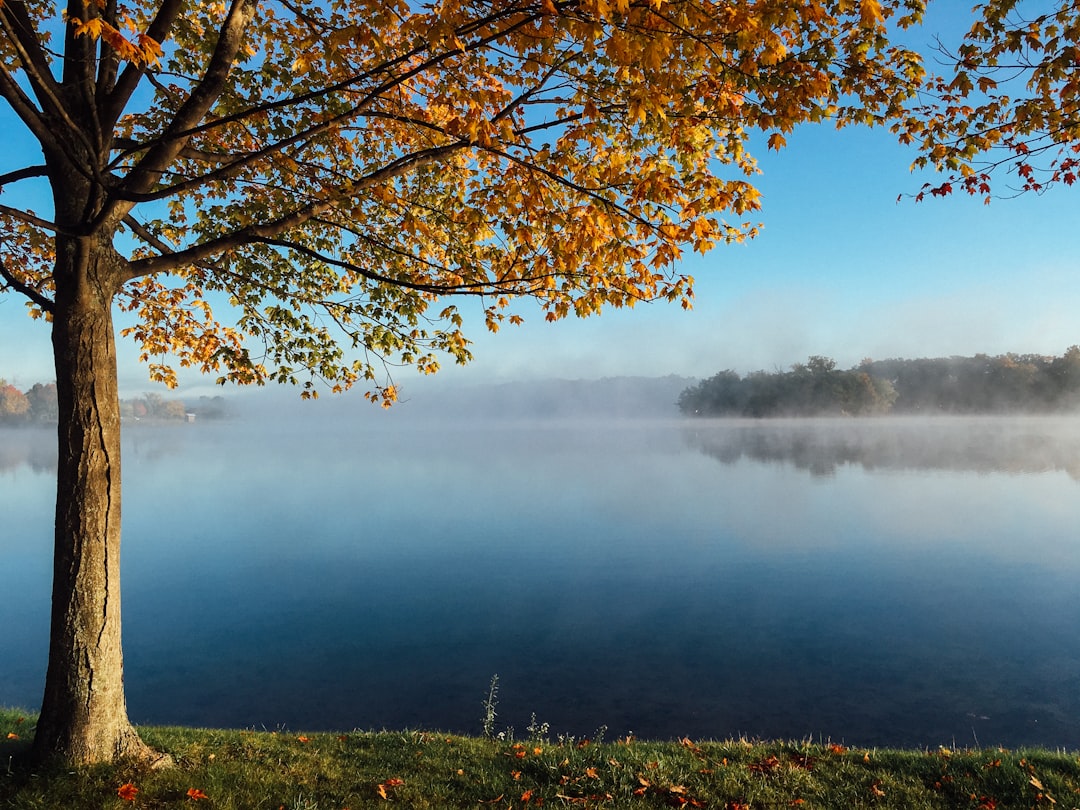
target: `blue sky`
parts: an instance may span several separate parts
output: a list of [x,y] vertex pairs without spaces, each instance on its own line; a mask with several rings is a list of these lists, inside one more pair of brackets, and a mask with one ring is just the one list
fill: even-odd
[[[696,277],[696,305],[689,313],[675,305],[655,304],[549,325],[526,304],[521,307],[527,323],[487,335],[478,309],[462,304],[476,359],[466,368],[447,365],[439,376],[448,383],[522,379],[675,374],[704,377],[729,367],[741,372],[788,367],[812,354],[828,355],[845,368],[864,358],[938,356],[1013,352],[1059,354],[1080,340],[1080,253],[1077,249],[1080,192],[1063,187],[1042,195],[995,201],[990,205],[961,196],[918,203],[897,195],[915,192],[928,178],[908,171],[914,155],[885,130],[811,128],[793,133],[782,153],[757,154],[763,174],[756,179],[763,194],[762,233],[748,244],[721,246],[705,256],[687,256],[681,268]],[[0,374],[24,386],[52,377],[48,328],[26,318],[20,297],[0,296]],[[152,388],[130,342],[120,342],[121,388],[132,393]],[[914,45],[927,46],[934,33],[955,30],[962,5],[933,15],[923,30],[909,35]],[[394,378],[406,391],[419,386],[412,371],[403,368]],[[206,381],[186,377],[184,388],[202,388]]]

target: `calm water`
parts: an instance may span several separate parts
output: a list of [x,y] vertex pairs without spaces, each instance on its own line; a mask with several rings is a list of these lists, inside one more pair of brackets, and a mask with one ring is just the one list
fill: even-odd
[[[127,429],[125,443],[124,621],[129,709],[135,722],[308,730],[419,727],[477,733],[490,676],[501,678],[497,725],[523,732],[533,713],[555,732],[653,737],[819,737],[861,745],[1080,745],[1080,420],[569,423],[480,426],[368,417],[346,430],[317,418],[302,428],[242,422]],[[4,591],[0,620],[0,704],[37,706],[45,668],[53,487],[49,433],[0,432],[0,566]]]

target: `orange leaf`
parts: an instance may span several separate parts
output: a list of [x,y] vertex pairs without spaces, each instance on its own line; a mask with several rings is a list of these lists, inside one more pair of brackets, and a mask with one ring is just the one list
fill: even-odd
[[191,799],[196,801],[199,800],[206,799],[209,797],[201,789],[195,788],[189,788],[186,795]]
[[304,743],[308,743],[310,740],[310,738],[306,736],[301,735],[296,738],[299,742]]
[[15,740],[19,739],[19,735],[13,732],[9,732],[7,735],[7,739],[11,740]]
[[117,789],[117,794],[122,800],[127,801],[134,802],[136,796],[139,790],[135,785],[129,782],[124,784]]

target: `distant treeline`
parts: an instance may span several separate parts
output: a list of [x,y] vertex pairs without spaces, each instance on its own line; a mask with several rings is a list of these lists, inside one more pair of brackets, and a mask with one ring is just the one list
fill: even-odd
[[1080,347],[1072,346],[1061,357],[1011,354],[992,356],[874,360],[866,359],[851,369],[841,371],[830,357],[814,356],[786,371],[759,371],[742,376],[728,369],[682,391],[677,404],[683,414],[701,416],[745,416],[749,417],[902,413],[955,413],[1058,412],[1080,408]]
[[[13,425],[56,422],[58,416],[57,391],[54,383],[36,383],[26,391],[21,391],[0,377],[0,425]],[[145,419],[171,421],[190,419],[192,414],[202,418],[217,418],[225,415],[225,406],[223,397],[200,397],[197,405],[191,406],[178,399],[166,399],[155,393],[148,393],[143,396],[120,401],[121,417],[127,419]]]

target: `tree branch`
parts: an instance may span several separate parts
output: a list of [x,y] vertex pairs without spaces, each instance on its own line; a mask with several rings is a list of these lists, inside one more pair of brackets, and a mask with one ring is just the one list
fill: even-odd
[[[130,62],[120,74],[116,83],[101,104],[101,112],[103,120],[114,127],[135,90],[146,73],[145,66]],[[183,6],[183,0],[162,0],[157,13],[147,29],[146,34],[160,44],[166,40]]]
[[[233,0],[216,44],[202,78],[179,109],[156,144],[152,146],[126,177],[124,187],[130,193],[148,192],[168,166],[175,160],[194,132],[194,128],[206,115],[223,91],[236,56],[239,51],[246,28],[253,16],[252,0]],[[125,215],[132,205],[126,199],[122,204],[119,198],[114,198],[103,213],[103,217],[113,216],[122,207]]]
[[[297,105],[346,90],[379,73],[385,73],[421,53],[427,46],[417,47],[378,66],[321,89],[261,104],[238,113],[201,124],[193,123],[188,127],[181,118],[183,108],[160,138],[145,146],[149,151],[116,192],[116,199],[131,203],[159,200],[237,174],[243,167],[278,153],[289,146],[322,133],[356,116],[383,94],[399,86],[411,78],[440,65],[447,60],[482,48],[534,20],[538,15],[531,15],[471,43],[464,49],[445,50],[432,56],[401,74],[392,75],[369,90],[347,111],[229,164],[223,168],[153,192],[149,190],[171,160],[178,156],[183,146],[176,147],[172,158],[164,162],[149,183],[137,173],[150,162],[150,155],[155,151],[163,152],[182,139],[184,145],[192,137],[226,125],[279,109]],[[462,28],[461,33],[467,33],[485,25],[491,25],[510,14],[504,10]]]
[[0,277],[4,282],[6,286],[25,296],[44,311],[50,313],[54,311],[54,302],[42,294],[37,290],[23,282],[12,274],[8,269],[2,259],[0,259]]
[[55,233],[57,230],[55,223],[36,216],[26,211],[9,207],[5,205],[0,205],[0,213],[20,221],[43,229]]
[[457,142],[404,156],[355,181],[348,190],[300,208],[271,222],[244,227],[216,239],[165,255],[130,261],[126,281],[142,276],[174,270],[250,244],[276,238],[294,228],[299,227],[333,207],[340,201],[353,197],[365,189],[394,178],[416,168],[443,160],[452,153],[468,146],[466,142]]
[[40,102],[49,99],[59,108],[59,86],[53,77],[48,59],[41,46],[41,41],[23,0],[10,0],[0,5],[0,24],[22,62],[21,66],[30,81]]
[[42,164],[37,166],[29,166],[0,175],[0,188],[6,185],[17,181],[34,177],[42,177],[47,175],[47,167]]

